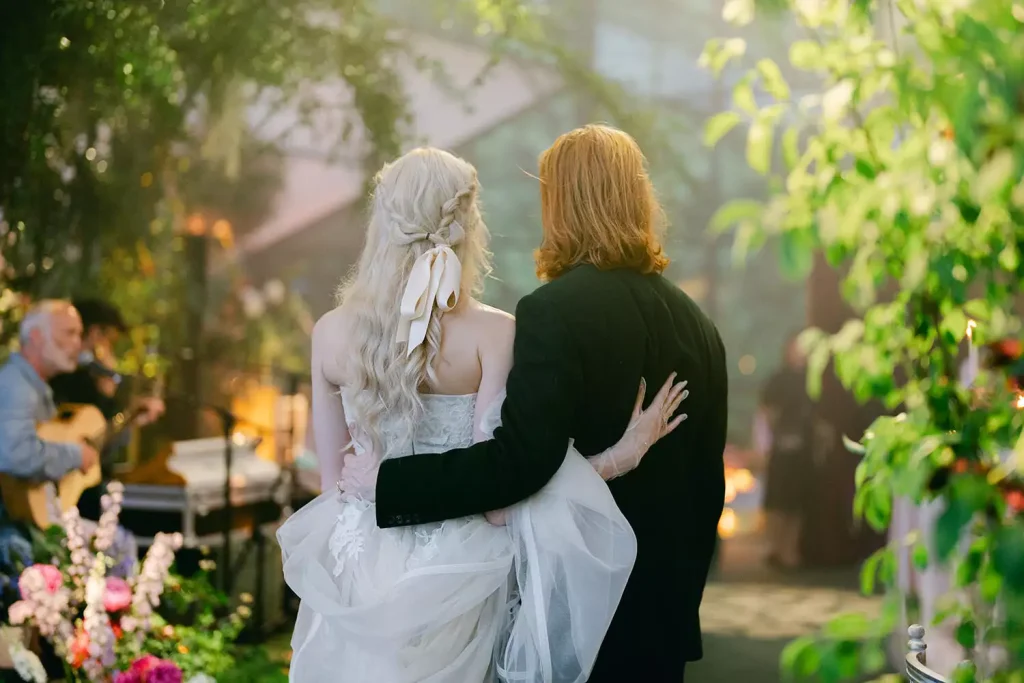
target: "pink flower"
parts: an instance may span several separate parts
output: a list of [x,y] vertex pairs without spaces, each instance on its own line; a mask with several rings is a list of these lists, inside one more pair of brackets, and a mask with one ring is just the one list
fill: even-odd
[[9,607],[8,616],[9,620],[12,625],[20,625],[31,619],[34,615],[32,604],[24,600],[21,600],[14,603]]
[[58,568],[52,565],[42,564],[37,564],[26,568],[19,579],[19,590],[24,595],[26,590],[22,583],[23,578],[30,572],[37,574],[42,578],[48,593],[54,594],[63,586],[64,578],[62,574]]
[[132,599],[131,590],[127,582],[120,578],[116,577],[106,577],[106,588],[104,596],[104,607],[107,612],[118,612],[123,610],[130,606]]

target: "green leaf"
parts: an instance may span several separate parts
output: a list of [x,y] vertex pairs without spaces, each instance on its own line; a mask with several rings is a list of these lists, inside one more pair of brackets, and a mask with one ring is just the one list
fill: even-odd
[[773,137],[773,124],[765,117],[759,116],[752,123],[748,132],[746,155],[747,163],[753,170],[762,175],[767,175],[770,168]]
[[764,88],[770,94],[777,100],[782,101],[787,101],[790,97],[790,89],[778,65],[771,59],[763,58],[757,63],[756,68],[761,77]]
[[709,147],[713,147],[738,124],[743,120],[738,113],[731,111],[725,111],[717,114],[707,121],[704,131],[704,144]]
[[888,548],[882,548],[874,553],[866,560],[862,566],[860,574],[860,586],[862,594],[866,596],[871,596],[875,593],[876,583],[879,567],[882,562],[887,556],[892,554],[892,550]]
[[799,131],[795,126],[787,128],[782,137],[782,149],[784,162],[787,168],[791,170],[796,166],[800,159],[799,144]]
[[927,546],[923,543],[919,542],[914,544],[911,555],[913,564],[915,568],[922,571],[928,568],[929,556]]
[[960,343],[966,334],[968,318],[962,309],[954,309],[946,314],[941,321],[941,330],[945,334],[955,343]]
[[785,646],[780,657],[780,668],[784,671],[802,678],[809,677],[816,673],[821,665],[821,654],[818,646],[814,639],[808,636],[802,636],[792,641]]
[[1019,522],[1015,522],[999,529],[995,537],[992,555],[993,566],[1003,578],[1004,583],[1018,591],[1024,590],[1024,526]]
[[999,149],[983,167],[978,175],[975,187],[975,198],[982,204],[993,199],[995,195],[1006,189],[1012,179],[1016,163],[1012,149]]
[[822,49],[819,43],[809,40],[800,40],[791,44],[789,50],[789,61],[795,68],[803,70],[816,71],[822,69],[824,66],[821,60]]
[[755,12],[755,5],[754,0],[727,0],[723,7],[722,14],[722,18],[725,22],[735,26],[745,26],[749,24],[754,20]]
[[858,318],[854,318],[847,321],[840,330],[832,337],[830,342],[834,353],[846,352],[853,348],[855,344],[863,338],[865,329],[865,325],[864,321]]
[[753,115],[757,113],[758,109],[749,76],[739,80],[732,93],[734,103],[737,108],[749,114]]
[[963,661],[958,664],[954,670],[952,676],[952,683],[977,683],[977,668],[976,664],[970,661]]
[[844,434],[842,436],[842,442],[846,450],[851,453],[857,455],[864,455],[866,451],[864,445],[856,441],[854,441]]
[[827,622],[823,630],[828,637],[840,640],[861,640],[869,634],[870,623],[866,615],[862,613],[847,613],[834,618]]
[[813,267],[814,258],[813,245],[809,231],[797,230],[789,230],[782,234],[779,241],[780,267],[784,275],[788,278],[795,281],[804,281],[809,275]]
[[947,506],[940,517],[937,523],[935,539],[936,543],[936,553],[940,562],[944,562],[949,556],[960,540],[962,531],[973,515],[974,509],[962,499],[954,497],[949,499]]
[[955,634],[956,641],[963,647],[967,649],[973,649],[976,645],[976,627],[973,621],[969,620],[964,620],[957,626]]
[[764,205],[759,201],[748,199],[737,199],[727,203],[718,210],[711,219],[711,230],[715,233],[722,233],[740,221],[758,218],[764,210]]

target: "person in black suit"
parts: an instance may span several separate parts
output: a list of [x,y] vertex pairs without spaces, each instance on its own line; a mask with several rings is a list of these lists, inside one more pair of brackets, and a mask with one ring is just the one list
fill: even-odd
[[517,307],[513,367],[508,377],[501,424],[491,440],[441,454],[388,458],[377,469],[364,457],[346,455],[340,486],[348,490],[375,485],[377,524],[383,528],[429,523],[508,507],[538,492],[561,466],[570,438],[582,454],[600,454],[623,435],[641,377],[658,386],[673,372],[689,384],[688,421],[652,446],[638,468],[608,483],[614,498],[636,533],[639,550],[634,569],[589,681],[603,683],[641,680],[645,683],[682,683],[687,662],[702,658],[699,607],[714,551],[725,491],[723,458],[727,425],[727,373],[724,347],[716,327],[684,292],[660,275],[668,263],[659,240],[662,217],[640,148],[628,134],[605,126],[590,125],[562,135],[540,158],[541,207],[544,238],[536,256],[539,276],[548,283],[522,299]]

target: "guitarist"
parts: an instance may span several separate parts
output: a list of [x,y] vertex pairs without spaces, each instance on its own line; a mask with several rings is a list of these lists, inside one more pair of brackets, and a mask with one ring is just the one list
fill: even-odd
[[[83,404],[96,406],[108,421],[127,407],[117,397],[119,382],[112,373],[102,373],[95,371],[98,366],[111,368],[116,364],[114,349],[127,328],[119,311],[112,305],[104,301],[83,298],[72,303],[82,319],[83,332],[80,357],[93,358],[91,365],[81,365],[71,372],[59,374],[49,380],[56,404]],[[164,404],[159,398],[141,398],[132,403],[143,411],[135,423],[142,426],[153,422],[164,413]],[[84,518],[98,520],[100,512],[100,498],[103,492],[103,485],[83,492],[78,508]],[[100,457],[104,483],[110,479],[108,468],[109,452],[103,452]],[[131,433],[127,431],[106,450],[113,451],[125,445]]]
[[[99,461],[99,453],[88,444],[46,442],[36,435],[37,424],[53,419],[56,413],[52,392],[47,382],[58,374],[73,371],[77,366],[82,344],[82,320],[72,303],[61,300],[45,300],[35,305],[22,320],[19,332],[21,352],[14,354],[0,370],[0,473],[31,481],[57,481],[75,469],[88,470]],[[29,548],[27,529],[9,519],[0,500],[0,554],[5,555]],[[136,560],[134,538],[119,528],[111,549],[113,556],[127,562]],[[95,525],[84,520],[85,530],[90,533]],[[24,552],[19,552],[19,559],[25,564]]]

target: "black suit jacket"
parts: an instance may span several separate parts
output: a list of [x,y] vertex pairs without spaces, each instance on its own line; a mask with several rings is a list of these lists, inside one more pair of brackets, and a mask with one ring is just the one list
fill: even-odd
[[583,455],[595,455],[616,443],[625,430],[641,377],[647,378],[650,398],[673,370],[688,382],[689,396],[680,408],[690,416],[674,433],[655,444],[636,470],[608,483],[616,501],[636,532],[639,548],[637,562],[591,681],[628,674],[635,677],[639,661],[650,671],[680,671],[684,662],[702,657],[698,609],[714,550],[724,497],[723,455],[727,423],[727,374],[724,348],[715,326],[686,294],[663,277],[626,270],[602,271],[585,264],[523,298],[518,306],[514,354],[500,426],[492,440],[444,453],[389,459],[381,465],[376,492],[378,526],[391,527],[432,522],[508,507],[538,492],[562,465],[570,437]]

